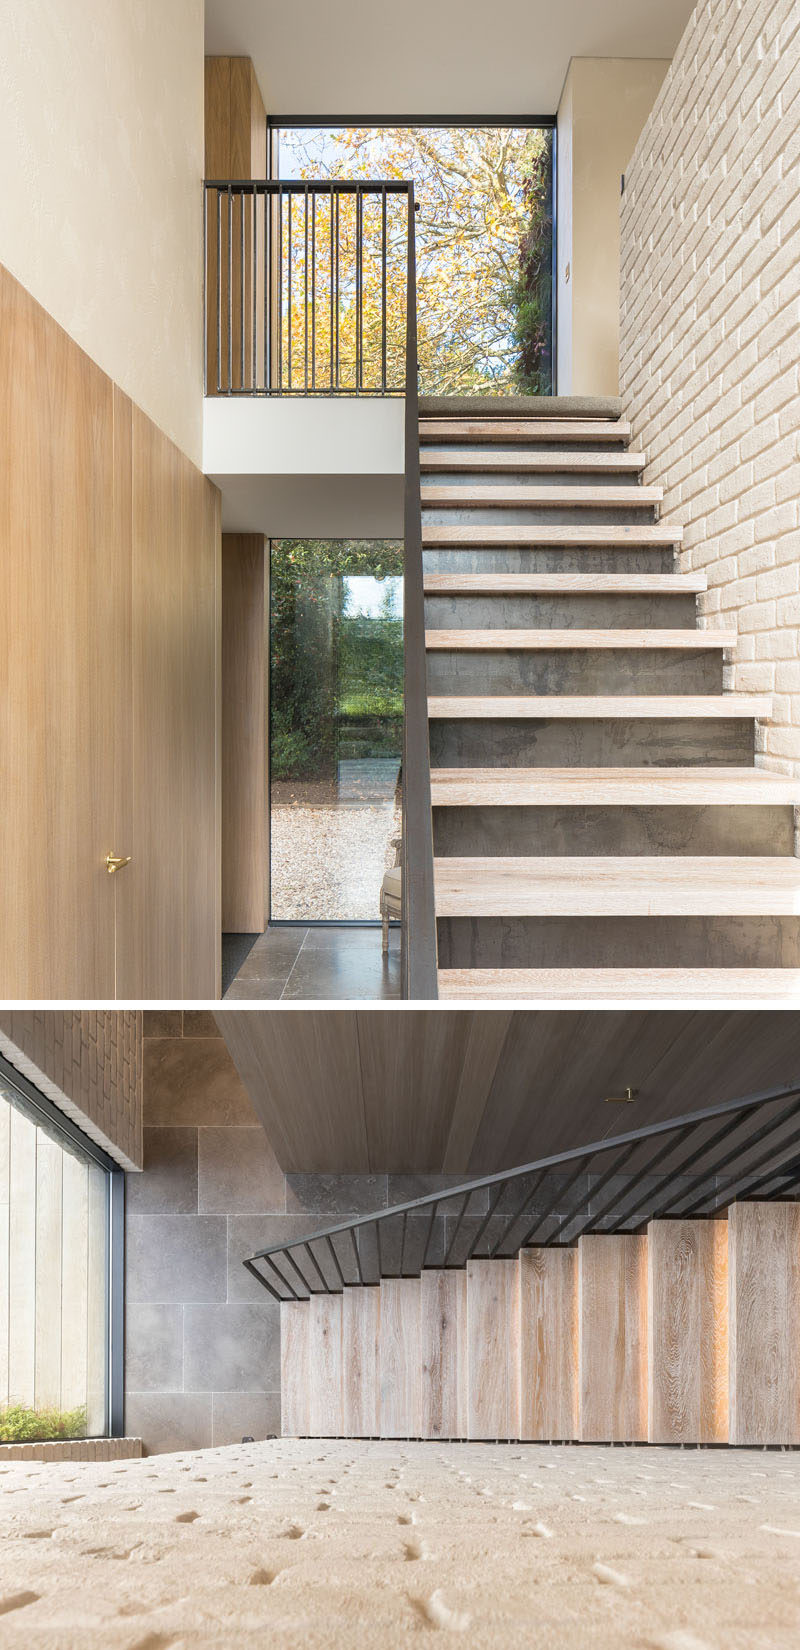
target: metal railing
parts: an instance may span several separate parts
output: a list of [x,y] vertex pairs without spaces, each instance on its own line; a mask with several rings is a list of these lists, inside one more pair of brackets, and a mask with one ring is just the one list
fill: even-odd
[[376,1285],[381,1278],[416,1277],[425,1269],[462,1269],[473,1258],[511,1258],[526,1246],[570,1246],[587,1233],[637,1233],[653,1218],[710,1218],[736,1200],[793,1196],[800,1187],[800,1081],[792,1086],[763,1092],[584,1146],[440,1191],[258,1251],[242,1264],[277,1301],[304,1300],[315,1294],[341,1293],[346,1286]]
[[406,289],[409,231],[413,218],[413,186],[405,181],[244,180],[204,183],[205,320],[204,382],[206,395],[399,396],[405,393]]
[[413,1000],[432,1000],[438,997],[437,953],[427,691],[420,472],[414,185],[409,186],[406,334],[404,536],[404,720],[402,774],[402,901],[401,978],[403,998]]

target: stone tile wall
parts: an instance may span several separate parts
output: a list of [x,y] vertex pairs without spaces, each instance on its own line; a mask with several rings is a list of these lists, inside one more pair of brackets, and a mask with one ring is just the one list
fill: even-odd
[[733,621],[740,641],[726,677],[731,688],[772,692],[772,720],[759,728],[760,762],[771,769],[800,774],[800,433],[800,9],[792,0],[702,0],[692,14],[626,175],[622,209],[620,391],[636,445],[649,458],[645,480],[665,486],[665,514],[684,525],[683,568],[708,574],[708,593],[700,599],[703,622],[712,627]]
[[339,1217],[369,1212],[446,1184],[448,1177],[283,1175],[210,1012],[153,1011],[144,1013],[144,1172],[127,1180],[126,1430],[141,1437],[148,1453],[232,1443],[249,1434],[257,1439],[280,1432],[280,1323],[278,1306],[246,1271],[241,1261],[259,1247],[313,1231]]

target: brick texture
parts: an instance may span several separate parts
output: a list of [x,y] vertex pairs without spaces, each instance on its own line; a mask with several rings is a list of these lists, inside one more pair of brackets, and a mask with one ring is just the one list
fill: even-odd
[[628,169],[622,207],[620,390],[636,444],[648,455],[647,481],[664,485],[664,515],[684,525],[683,568],[706,571],[709,587],[701,602],[702,623],[735,622],[740,637],[735,661],[727,667],[727,687],[773,693],[773,720],[758,730],[760,764],[775,770],[800,775],[800,121],[800,11],[795,0],[699,0]]
[[125,1169],[142,1169],[142,1013],[137,1011],[13,1011],[0,1014],[0,1053],[57,1105]]

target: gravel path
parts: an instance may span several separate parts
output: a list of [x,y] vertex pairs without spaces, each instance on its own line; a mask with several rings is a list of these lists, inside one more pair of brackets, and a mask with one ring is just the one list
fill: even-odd
[[120,1463],[8,1464],[0,1474],[0,1644],[20,1650],[341,1650],[393,1650],[441,1637],[485,1650],[796,1650],[800,1634],[800,1458],[791,1452],[285,1440]]
[[395,863],[391,839],[400,835],[401,813],[395,802],[312,804],[302,801],[286,803],[273,800],[271,819],[271,912],[273,920],[316,920],[377,919],[379,915],[379,894],[384,870]]

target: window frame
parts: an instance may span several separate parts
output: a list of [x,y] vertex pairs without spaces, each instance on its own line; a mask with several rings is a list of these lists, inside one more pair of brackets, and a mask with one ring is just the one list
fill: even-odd
[[124,1437],[124,1313],[125,1291],[125,1171],[63,1111],[0,1052],[0,1081],[19,1096],[22,1111],[46,1129],[78,1149],[107,1175],[106,1213],[107,1259],[105,1284],[106,1314],[105,1370],[106,1374],[105,1430],[103,1436],[113,1438]]
[[559,236],[558,211],[558,124],[556,115],[498,115],[468,116],[443,115],[419,116],[289,115],[267,115],[267,180],[279,181],[275,166],[277,148],[273,136],[282,129],[339,129],[347,127],[370,127],[383,130],[400,127],[413,129],[442,128],[516,127],[526,129],[544,129],[552,132],[552,236],[551,259],[551,314],[552,398],[558,396],[558,248]]

